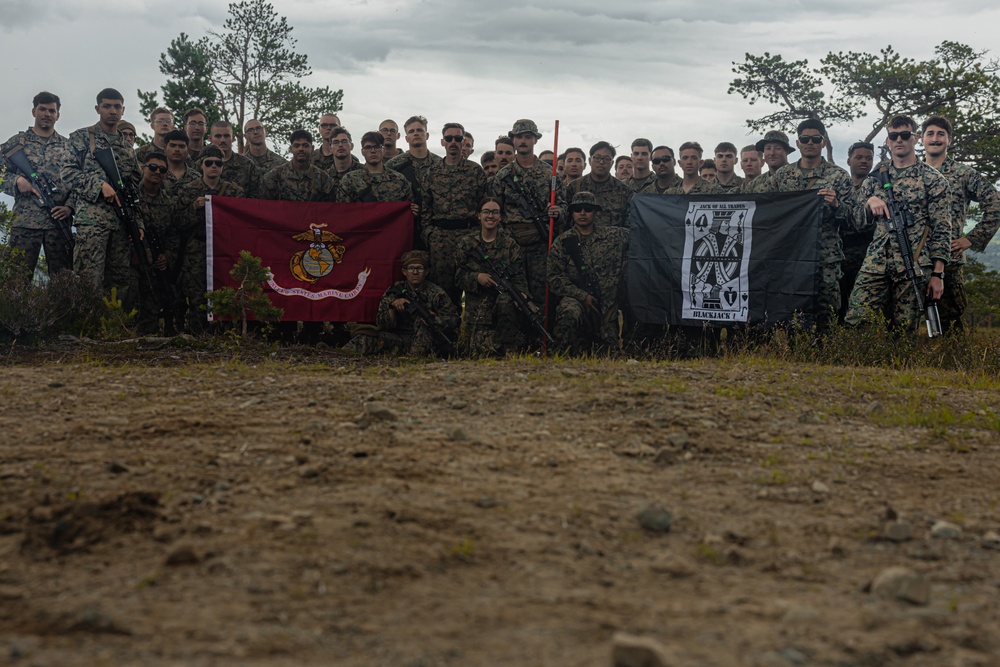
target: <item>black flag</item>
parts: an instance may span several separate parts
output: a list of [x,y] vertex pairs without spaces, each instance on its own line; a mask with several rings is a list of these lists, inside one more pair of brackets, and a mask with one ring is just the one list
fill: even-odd
[[822,219],[821,198],[813,191],[788,193],[717,195],[640,195],[633,197],[630,210],[630,235],[626,276],[630,309],[639,323],[676,325],[729,324],[767,325],[790,321],[797,314],[809,320],[817,312],[816,297],[820,276],[818,244]]

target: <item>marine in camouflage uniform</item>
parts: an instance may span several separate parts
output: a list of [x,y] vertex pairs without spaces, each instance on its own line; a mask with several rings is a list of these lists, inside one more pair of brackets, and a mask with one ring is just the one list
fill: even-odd
[[[928,287],[939,296],[944,287],[939,281],[950,255],[952,222],[951,191],[947,179],[931,167],[917,160],[913,151],[917,140],[916,123],[907,117],[898,117],[890,122],[890,137],[887,142],[892,152],[892,161],[883,167],[888,173],[895,199],[912,215],[913,224],[906,228],[906,234],[917,259],[913,267],[926,275],[932,271],[941,275],[931,275]],[[916,328],[922,316],[911,282],[907,278],[896,233],[890,230],[885,217],[875,218],[872,212],[872,201],[879,202],[879,212],[886,205],[887,197],[877,178],[871,177],[863,185],[859,196],[869,225],[874,218],[875,232],[851,296],[846,323],[854,325],[884,312],[889,314],[894,324],[908,328]],[[911,131],[910,139],[903,139],[899,131]]]
[[[429,150],[426,143],[427,137],[426,119],[415,116],[404,122],[405,139],[409,146],[409,149],[385,161],[386,167],[403,175],[409,182],[413,190],[415,202],[420,203],[423,199],[424,182],[428,169],[433,165],[440,162],[442,158]],[[414,213],[414,247],[425,248],[423,229],[423,215],[417,209]]]
[[261,182],[260,199],[305,202],[317,202],[330,201],[333,197],[330,178],[327,173],[310,163],[305,172],[297,170],[292,163],[286,162],[266,174]]
[[615,150],[609,143],[601,141],[590,148],[590,173],[569,183],[566,189],[566,197],[571,198],[580,192],[591,192],[602,209],[596,214],[595,222],[599,225],[608,225],[627,228],[629,221],[629,205],[634,192],[624,183],[614,178],[610,172]]
[[449,353],[444,343],[437,338],[428,325],[405,310],[405,303],[417,297],[421,300],[450,339],[454,340],[455,331],[459,325],[459,315],[452,301],[440,287],[425,279],[429,262],[429,255],[425,251],[415,250],[404,254],[402,258],[403,273],[405,280],[397,282],[385,292],[380,301],[376,321],[378,330],[375,335],[357,334],[346,347],[345,351],[363,354],[372,354],[382,352],[423,356],[435,354],[445,355]]
[[449,123],[444,126],[442,142],[447,153],[443,160],[431,163],[422,176],[421,214],[423,243],[430,254],[431,269],[428,279],[444,289],[458,309],[461,307],[461,288],[455,283],[456,263],[456,246],[460,239],[479,226],[477,217],[480,205],[487,192],[486,175],[479,165],[462,157],[464,129],[459,123]]
[[260,121],[252,118],[246,122],[244,128],[244,134],[248,141],[247,151],[243,155],[256,165],[261,180],[271,170],[288,163],[286,159],[269,149],[266,144],[267,133]]
[[[177,246],[177,232],[174,220],[178,202],[165,188],[165,177],[143,167],[143,179],[137,187],[138,199],[136,214],[145,231],[145,245],[150,251],[153,268],[147,277],[141,276],[142,266],[132,267],[132,287],[139,293],[138,304],[137,330],[140,334],[159,333],[160,312],[167,307],[165,326],[167,333],[173,333],[174,323],[171,313],[175,300],[175,294],[169,285],[172,281],[170,274],[171,258],[176,262],[176,257],[171,257]],[[146,157],[155,167],[166,163]]]
[[[815,119],[808,119],[799,124],[797,130],[799,137],[796,144],[802,156],[798,161],[780,168],[774,175],[772,186],[774,192],[791,192],[815,190],[824,198],[819,244],[819,258],[821,278],[817,296],[817,321],[820,328],[826,328],[835,321],[841,305],[840,279],[842,275],[841,265],[844,259],[840,228],[858,228],[865,225],[858,221],[858,202],[851,177],[846,170],[826,161],[822,156],[822,150],[825,145],[825,128],[821,122]],[[808,137],[816,137],[821,143],[816,142]]]
[[[59,114],[59,99],[50,93],[42,93],[34,98],[32,114],[35,118],[34,126],[13,136],[0,146],[0,178],[2,182],[2,191],[15,199],[12,211],[14,215],[9,241],[10,247],[23,252],[24,280],[30,280],[34,272],[41,249],[44,245],[49,277],[63,270],[72,270],[71,217],[75,204],[60,177],[60,161],[65,150],[67,139],[54,130]],[[12,164],[6,161],[6,156],[22,149],[28,161],[38,174],[45,177],[53,189],[52,198],[56,208],[53,212],[41,207],[33,193],[22,193],[16,185],[19,178],[28,179],[14,169]],[[65,216],[61,221],[53,218],[53,214]]]
[[258,156],[248,151],[244,156],[254,163],[257,168],[259,174],[265,175],[272,170],[284,165],[288,164],[288,160],[269,149],[264,155]]
[[676,162],[672,147],[664,146],[658,146],[653,150],[651,164],[656,177],[654,181],[639,191],[643,194],[666,194],[668,190],[682,185],[682,179],[676,173],[674,169]]
[[[543,304],[545,299],[546,265],[548,247],[548,227],[550,214],[555,213],[555,235],[564,230],[567,224],[565,188],[561,182],[557,182],[555,208],[550,207],[551,166],[533,155],[534,145],[541,136],[534,122],[526,118],[516,121],[509,135],[515,143],[516,156],[514,161],[500,169],[493,183],[493,196],[499,199],[505,212],[504,227],[521,247],[531,299],[536,303]],[[529,167],[522,166],[522,162],[529,162]]]
[[[200,333],[205,329],[207,322],[205,293],[207,288],[206,267],[206,239],[205,204],[202,198],[209,195],[236,197],[242,197],[246,194],[239,185],[219,178],[224,167],[207,164],[208,161],[221,160],[221,152],[216,152],[213,147],[206,147],[202,152],[202,162],[203,178],[176,189],[173,194],[177,197],[176,241],[167,255],[176,258],[171,265],[171,271],[177,275],[176,282],[180,298],[186,303],[185,327],[192,333]],[[215,183],[210,185],[206,180]]]
[[[862,219],[856,221],[865,228],[842,226],[840,232],[845,259],[842,263],[841,292],[841,307],[838,313],[839,320],[843,324],[848,308],[850,295],[867,253],[868,246],[873,238],[874,226],[864,226]],[[851,145],[848,152],[847,168],[852,177],[856,198],[873,167],[874,147],[871,143],[861,141]]]
[[515,289],[527,296],[528,290],[520,247],[506,231],[498,228],[501,210],[500,203],[491,197],[483,202],[479,215],[481,228],[463,236],[456,245],[454,262],[457,266],[455,278],[456,285],[465,292],[464,326],[468,352],[473,355],[494,355],[525,349],[526,339],[519,326],[517,309],[510,295],[499,292],[488,264],[477,256],[475,251],[478,246],[500,267],[506,266]]
[[117,131],[109,132],[108,128],[115,128],[124,110],[122,95],[112,89],[102,90],[98,102],[98,111],[101,120],[96,124],[73,132],[61,152],[60,173],[64,186],[73,192],[78,205],[74,223],[77,229],[74,252],[74,269],[77,274],[107,292],[115,288],[118,298],[128,304],[132,299],[129,294],[131,246],[125,226],[118,218],[108,199],[114,199],[113,186],[93,155],[96,151],[108,148],[113,151],[122,178],[138,182],[140,174],[133,150]]
[[[627,252],[627,230],[619,227],[593,225],[593,220],[599,206],[591,193],[581,192],[576,195],[569,207],[574,223],[574,228],[560,235],[554,242],[548,258],[548,280],[552,293],[561,298],[557,309],[553,334],[560,348],[576,353],[586,350],[588,339],[601,348],[617,349],[619,345],[619,323],[618,314],[623,302],[624,284],[624,269]],[[579,247],[579,257],[574,257],[573,246]]]
[[622,182],[634,193],[640,192],[656,180],[656,174],[651,171],[648,175],[642,178],[631,176]]
[[380,173],[371,173],[363,168],[346,174],[341,182],[336,199],[339,203],[349,203],[366,201],[371,202],[414,201],[411,185],[402,175],[387,169]]
[[241,191],[246,193],[246,197],[255,198],[259,196],[260,184],[260,172],[254,163],[248,158],[233,152],[229,159],[224,161],[222,180],[231,182],[240,187]]
[[788,156],[796,150],[789,144],[787,134],[778,130],[771,130],[766,133],[763,139],[755,143],[755,147],[762,155],[768,170],[753,180],[749,186],[744,188],[744,192],[755,193],[774,192],[772,180],[775,173],[782,167],[788,164]]
[[[944,291],[938,306],[943,331],[964,329],[963,315],[968,305],[964,278],[965,250],[971,249],[983,253],[1000,225],[1000,197],[992,183],[971,167],[956,161],[946,154],[952,140],[953,129],[950,120],[942,116],[936,116],[926,119],[922,126],[922,142],[925,149],[925,160],[945,177],[951,185],[952,231],[952,255],[945,268]],[[968,204],[971,200],[977,202],[982,213],[982,220],[966,235],[965,227],[968,216]]]
[[688,191],[684,191],[683,180],[676,185],[665,190],[659,194],[676,195],[682,195],[686,194],[690,195],[709,194],[724,194],[722,190],[717,183],[699,177],[699,179]]

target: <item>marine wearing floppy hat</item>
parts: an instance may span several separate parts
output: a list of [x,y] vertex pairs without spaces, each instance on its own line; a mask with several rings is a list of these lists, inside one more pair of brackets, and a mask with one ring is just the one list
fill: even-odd
[[762,140],[756,142],[755,147],[763,156],[764,161],[768,167],[768,171],[757,177],[747,189],[748,192],[768,192],[773,190],[771,180],[778,169],[788,164],[788,155],[797,150],[789,144],[787,134],[778,130],[772,130],[767,132]]

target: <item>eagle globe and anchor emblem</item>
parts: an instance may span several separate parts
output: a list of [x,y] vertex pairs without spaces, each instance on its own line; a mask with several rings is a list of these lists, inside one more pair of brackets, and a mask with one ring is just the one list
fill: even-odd
[[[344,239],[325,229],[327,224],[310,223],[309,230],[292,236],[295,241],[309,242],[309,247],[293,254],[289,262],[289,269],[292,275],[297,281],[311,285],[330,274],[337,265],[343,262],[346,251],[345,245],[336,245]],[[347,300],[355,298],[362,290],[372,269],[366,267],[358,276],[358,282],[353,289],[346,291],[335,289],[328,289],[318,292],[298,287],[287,288],[280,286],[275,282],[273,274],[269,275],[268,284],[275,292],[284,296],[297,296],[313,300],[332,298]]]

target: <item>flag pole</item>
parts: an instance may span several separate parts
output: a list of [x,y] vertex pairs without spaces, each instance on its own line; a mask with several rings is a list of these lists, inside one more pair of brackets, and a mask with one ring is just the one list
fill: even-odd
[[[550,207],[555,205],[556,201],[557,179],[558,149],[559,120],[555,120],[554,131],[552,170],[550,190]],[[545,291],[544,316],[544,325],[547,330],[549,326],[549,286],[546,276]],[[553,242],[555,218],[549,216],[549,229],[547,249],[547,255],[551,248]],[[542,356],[547,358],[547,338],[543,336],[542,343]]]

